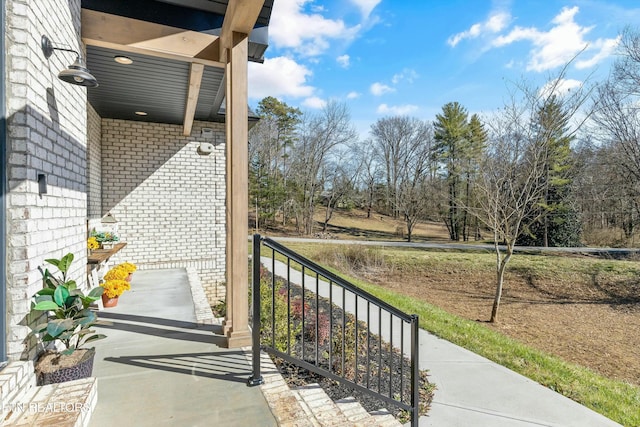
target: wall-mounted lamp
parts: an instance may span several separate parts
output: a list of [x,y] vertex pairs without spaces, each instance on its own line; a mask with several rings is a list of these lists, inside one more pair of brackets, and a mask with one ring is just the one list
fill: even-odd
[[95,77],[88,72],[90,71],[86,68],[86,64],[81,54],[77,51],[69,48],[54,46],[51,41],[47,36],[43,35],[41,38],[41,45],[45,58],[49,59],[55,50],[71,52],[75,53],[77,56],[75,62],[66,69],[61,71],[58,75],[59,78],[64,81],[73,84],[88,87],[97,87],[98,83]]

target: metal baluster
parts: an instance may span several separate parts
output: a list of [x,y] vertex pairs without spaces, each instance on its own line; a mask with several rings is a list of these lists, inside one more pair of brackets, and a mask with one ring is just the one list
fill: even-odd
[[412,427],[418,427],[419,417],[419,319],[417,315],[413,314],[411,317],[411,343],[412,347],[411,356],[411,383],[412,381],[411,394],[412,417],[411,424]]
[[345,302],[346,290],[343,286],[342,291],[342,311],[343,313],[342,342],[341,371],[342,377],[345,378],[345,334],[347,325],[346,324],[346,306]]
[[390,359],[389,357],[390,364],[389,369],[389,397],[392,398],[392,391],[393,369],[393,315],[390,311],[390,325],[389,346]]
[[260,331],[261,327],[260,322],[260,260],[261,240],[260,235],[256,234],[253,237],[253,249],[252,302],[252,370],[253,368],[252,376],[248,379],[247,386],[253,386],[260,385],[264,383],[263,377],[261,376],[260,355]]
[[370,302],[371,301],[367,300],[367,320],[366,343],[366,361],[367,359],[366,368],[366,387],[369,388],[370,370],[370,331],[371,327],[370,318]]
[[319,361],[318,357],[319,353],[318,349],[319,343],[319,322],[320,318],[319,295],[319,275],[316,271],[316,283],[315,314],[316,318],[315,329],[315,363],[317,367],[319,365]]
[[291,288],[290,273],[291,267],[290,262],[291,264],[291,258],[287,255],[287,354],[291,356],[291,324],[292,320],[291,315],[291,303],[290,299],[291,295],[290,296]]
[[271,286],[271,312],[272,334],[272,347],[276,349],[275,332],[275,325],[276,321],[275,316],[275,284],[276,280],[275,267],[275,249],[272,248],[272,263]]
[[305,333],[305,267],[306,266],[302,265],[302,296],[301,300],[302,306],[301,305],[302,319],[302,330],[301,335],[302,355],[302,360],[305,360],[305,337],[304,339]]
[[382,307],[378,306],[379,313],[378,316],[379,321],[378,328],[378,385],[377,392],[381,394],[381,378],[382,370],[381,372],[382,358],[382,329],[381,331],[382,325]]
[[333,292],[332,290],[333,286],[333,282],[331,279],[329,282],[329,371],[333,373],[333,365],[332,361],[333,357],[333,298]]
[[400,347],[401,351],[400,360],[400,396],[399,401],[401,402],[403,401],[404,391],[403,386],[404,388],[404,324],[404,320],[401,320],[400,329]]
[[354,383],[358,385],[358,354],[359,350],[358,341],[359,343],[358,336],[358,328],[359,324],[358,317],[358,295],[354,293],[355,307],[355,352]]

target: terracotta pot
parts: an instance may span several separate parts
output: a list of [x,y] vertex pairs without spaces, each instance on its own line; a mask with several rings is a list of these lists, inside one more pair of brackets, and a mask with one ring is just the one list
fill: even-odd
[[[41,386],[44,385],[76,380],[91,377],[94,360],[95,350],[92,348],[85,350],[75,350],[83,356],[73,366],[67,366],[67,363],[62,360],[59,363],[63,366],[57,369],[43,368],[41,364],[46,357],[41,358],[36,366],[37,385]],[[56,355],[52,352],[47,352],[45,356],[53,354],[57,357],[65,358],[72,356]]]
[[102,298],[103,306],[106,308],[114,307],[117,306],[118,301],[118,297],[111,298],[104,294],[102,294]]

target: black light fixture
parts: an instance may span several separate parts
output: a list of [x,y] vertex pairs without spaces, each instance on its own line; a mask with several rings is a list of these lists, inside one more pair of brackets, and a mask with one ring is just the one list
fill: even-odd
[[88,87],[97,87],[98,83],[96,79],[89,71],[86,67],[86,63],[79,52],[70,48],[54,46],[51,41],[47,36],[43,35],[41,38],[41,45],[45,58],[49,58],[53,54],[54,50],[66,51],[75,53],[77,56],[75,62],[66,69],[61,71],[58,75],[60,79],[68,83]]

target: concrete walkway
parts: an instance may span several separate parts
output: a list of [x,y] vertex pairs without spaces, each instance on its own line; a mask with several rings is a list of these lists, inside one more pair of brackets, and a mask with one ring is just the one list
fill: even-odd
[[[495,427],[534,426],[593,427],[620,426],[617,423],[523,376],[449,342],[438,338],[421,329],[420,334],[420,369],[429,369],[430,379],[437,387],[429,415],[420,418],[420,426],[439,427],[488,426]],[[321,280],[317,284],[315,276],[305,275],[304,281],[306,289],[325,297],[329,295],[329,283]],[[344,303],[337,288],[334,284],[333,303],[352,313],[356,304],[353,294],[346,293]],[[276,275],[287,278],[287,268],[285,264],[277,261],[273,265],[271,259],[261,258],[262,263],[270,270],[274,267]],[[302,284],[302,274],[291,269],[289,276],[292,283]],[[388,341],[391,334],[383,312],[382,335]],[[396,335],[400,328],[393,326],[393,343],[400,342]],[[370,318],[372,329],[376,329],[378,319]],[[366,321],[365,315],[359,314],[359,320]],[[360,309],[358,313],[366,313],[366,309]],[[358,307],[364,303],[358,299]],[[410,342],[405,335],[405,343]]]
[[198,324],[188,277],[185,270],[137,271],[133,276],[132,289],[121,297],[117,307],[102,310],[99,315],[101,325],[97,329],[109,337],[94,344],[97,351],[93,374],[98,380],[98,404],[90,422],[92,427],[165,426],[277,426],[276,422],[260,389],[247,387],[245,382],[251,375],[250,364],[242,350],[230,350],[220,347],[224,341],[223,337],[215,335],[217,326]]

